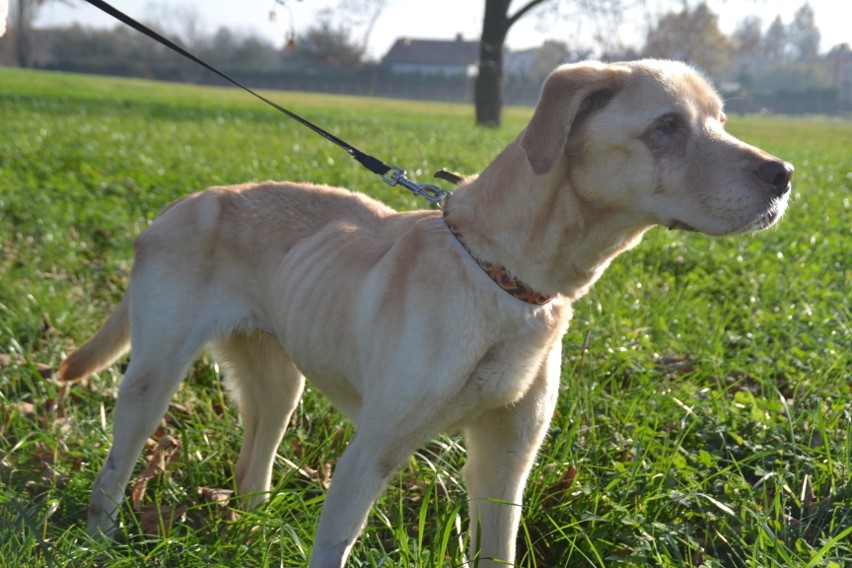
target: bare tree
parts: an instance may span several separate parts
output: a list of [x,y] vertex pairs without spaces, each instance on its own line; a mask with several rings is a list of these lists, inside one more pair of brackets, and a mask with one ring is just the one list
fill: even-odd
[[763,24],[760,17],[751,15],[746,17],[739,22],[729,41],[732,56],[730,69],[736,74],[736,80],[744,90],[749,90],[754,87],[754,71],[764,65],[766,58],[764,43]]
[[352,23],[356,26],[364,29],[361,39],[361,57],[363,58],[366,54],[371,34],[386,4],[386,0],[341,0],[340,7],[341,10],[351,15]]
[[787,29],[779,14],[771,23],[764,37],[764,51],[771,62],[781,62],[787,59]]
[[763,23],[759,16],[748,16],[739,22],[731,38],[735,54],[741,57],[753,57],[759,55],[763,47],[764,36],[762,31]]
[[667,58],[687,61],[700,67],[714,77],[718,77],[730,58],[732,51],[730,41],[718,28],[718,16],[710,10],[706,3],[700,3],[693,9],[685,8],[679,12],[671,12],[662,16],[656,25],[648,30],[645,48],[645,54],[652,57]]
[[818,57],[821,35],[815,21],[815,12],[809,3],[806,3],[797,10],[792,21],[787,28],[787,38],[790,45],[792,56],[795,61],[806,62],[813,61]]
[[[371,34],[386,4],[386,0],[339,0],[338,6],[334,13],[345,14],[346,26],[338,26],[338,30],[332,30],[331,19],[329,13],[322,15],[323,20],[319,25],[312,28],[315,37],[316,31],[323,27],[322,34],[327,36],[331,32],[345,34],[345,41],[348,50],[356,41],[351,36],[351,29],[356,28],[364,29],[360,39],[357,59],[362,60],[366,54]],[[291,29],[287,38],[287,48],[296,46],[299,39],[294,29],[291,15]],[[288,0],[278,0],[274,2],[287,8]],[[274,10],[271,17],[276,17]],[[289,0],[291,2],[302,0]]]
[[41,6],[48,0],[17,0],[17,2],[13,2],[11,6],[11,14],[10,23],[14,31],[13,41],[15,58],[16,62],[19,67],[29,67],[32,63],[32,47],[33,23]]
[[16,64],[21,67],[30,67],[33,63],[33,55],[32,51],[34,30],[33,24],[42,6],[52,1],[69,3],[69,0],[14,0],[7,4],[10,8],[10,26],[14,31],[13,39]]
[[6,29],[6,22],[8,15],[9,8],[8,4],[8,0],[0,0],[0,37],[4,36]]
[[[613,42],[612,30],[622,19],[626,10],[646,5],[645,0],[530,0],[521,4],[514,12],[510,14],[512,0],[486,0],[481,41],[479,72],[476,80],[474,97],[476,108],[476,120],[478,125],[495,126],[500,125],[502,105],[502,55],[507,34],[513,25],[539,7],[549,6],[557,18],[560,9],[572,5],[589,17],[609,24],[606,34],[597,38],[600,43]],[[670,4],[678,4],[686,11],[698,10],[703,3],[692,9],[694,2],[690,0],[669,0]],[[751,0],[758,3],[764,0]]]
[[311,64],[332,67],[338,67],[354,69],[360,66],[363,52],[362,47],[359,43],[351,39],[349,29],[342,25],[334,25],[328,13],[319,17],[318,22],[297,37],[294,50],[294,56]]
[[509,30],[515,23],[539,5],[554,0],[531,0],[509,15],[511,0],[486,0],[482,32],[480,43],[479,67],[475,85],[474,98],[476,110],[476,124],[487,126],[500,126],[503,101],[502,87],[503,71],[503,53],[505,41]]
[[559,8],[571,5],[581,9],[586,13],[598,17],[606,16],[610,18],[619,14],[628,6],[642,5],[643,0],[530,0],[523,3],[515,10],[511,11],[512,0],[486,0],[480,48],[479,70],[475,84],[474,98],[477,124],[485,126],[500,126],[503,101],[502,91],[503,75],[502,60],[505,42],[510,28],[523,18],[532,13],[541,13],[540,8],[547,6],[552,10],[554,17],[559,17]]

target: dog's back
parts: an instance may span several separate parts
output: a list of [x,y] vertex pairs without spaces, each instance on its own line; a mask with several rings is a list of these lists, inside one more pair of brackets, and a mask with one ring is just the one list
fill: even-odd
[[[135,272],[153,263],[160,278],[184,277],[189,270],[201,278],[200,283],[211,284],[217,272],[258,280],[258,285],[263,285],[269,275],[258,278],[257,267],[275,269],[298,242],[321,231],[323,226],[343,224],[369,232],[375,230],[382,218],[395,214],[394,210],[368,197],[341,189],[319,186],[300,186],[284,183],[267,183],[212,188],[178,199],[164,208],[149,228],[137,237]],[[129,291],[94,337],[67,357],[59,367],[58,378],[64,381],[76,381],[104,368],[128,351],[131,339],[129,315],[130,295]],[[246,261],[252,265],[251,271],[240,272],[240,264]],[[192,266],[186,264],[189,257],[195,262]]]

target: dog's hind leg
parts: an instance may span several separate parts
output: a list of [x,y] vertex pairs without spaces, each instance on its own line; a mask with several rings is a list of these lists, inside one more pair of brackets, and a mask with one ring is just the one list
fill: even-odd
[[274,458],[291,416],[297,405],[304,387],[304,378],[287,353],[273,337],[262,331],[254,331],[247,333],[236,333],[214,340],[214,352],[225,368],[225,380],[233,397],[236,401],[243,421],[244,437],[236,469],[236,480],[239,493],[246,498],[245,505],[251,508],[266,499],[270,484]]
[[[117,510],[123,499],[123,494],[137,459],[143,448],[146,440],[154,431],[167,410],[170,399],[177,389],[197,350],[181,354],[171,353],[157,349],[138,349],[135,344],[133,358],[122,381],[114,414],[113,441],[106,463],[98,474],[93,490],[88,515],[88,530],[94,537],[100,533],[111,535],[114,529]],[[163,334],[175,339],[171,334]]]
[[132,358],[121,383],[114,413],[113,440],[106,463],[98,474],[93,490],[88,515],[89,533],[111,535],[115,527],[116,513],[123,499],[124,491],[147,438],[153,433],[168,408],[169,401],[178,388],[189,367],[215,327],[214,321],[204,320],[203,314],[216,313],[206,308],[203,293],[191,280],[165,279],[155,270],[147,270],[144,263],[137,262],[131,279],[129,311]]
[[555,406],[558,388],[560,352],[558,348],[551,352],[548,362],[540,372],[530,389],[521,400],[512,405],[484,412],[464,427],[468,458],[463,470],[469,497],[470,531],[470,564],[479,568],[514,565],[517,533],[522,511],[521,506],[524,487],[538,450],[545,436]]

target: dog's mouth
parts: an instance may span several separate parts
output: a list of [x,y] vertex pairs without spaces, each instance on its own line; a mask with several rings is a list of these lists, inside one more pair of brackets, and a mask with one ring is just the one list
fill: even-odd
[[749,226],[745,228],[743,232],[761,231],[771,226],[781,217],[782,213],[777,208],[773,208],[762,214],[759,218],[752,222]]
[[768,208],[756,219],[740,232],[754,232],[763,230],[768,228],[777,222],[783,215],[786,209],[788,201],[787,195],[790,193],[788,191],[783,197],[775,199],[770,203]]
[[765,210],[757,217],[738,229],[717,233],[700,229],[694,226],[674,218],[666,227],[670,230],[678,230],[692,232],[700,232],[721,235],[733,235],[764,230],[775,224],[783,215],[786,209],[788,200],[786,195],[780,198],[773,199]]

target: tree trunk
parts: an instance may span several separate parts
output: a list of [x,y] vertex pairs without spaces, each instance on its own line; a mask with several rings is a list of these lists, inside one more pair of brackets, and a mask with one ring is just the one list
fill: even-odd
[[30,61],[32,25],[32,8],[30,0],[19,0],[17,3],[17,8],[13,15],[14,19],[14,45],[15,59],[18,66],[24,68],[30,66]]
[[482,35],[480,45],[479,70],[475,84],[474,98],[475,102],[477,125],[496,127],[500,125],[503,102],[503,53],[506,36],[512,25],[536,7],[552,0],[530,0],[510,16],[509,9],[512,0],[486,0]]
[[508,11],[511,0],[486,0],[485,12],[480,47],[479,62],[474,94],[477,124],[483,126],[496,127],[500,125],[503,102],[502,81],[503,75],[502,71],[503,47],[510,23],[508,16]]

